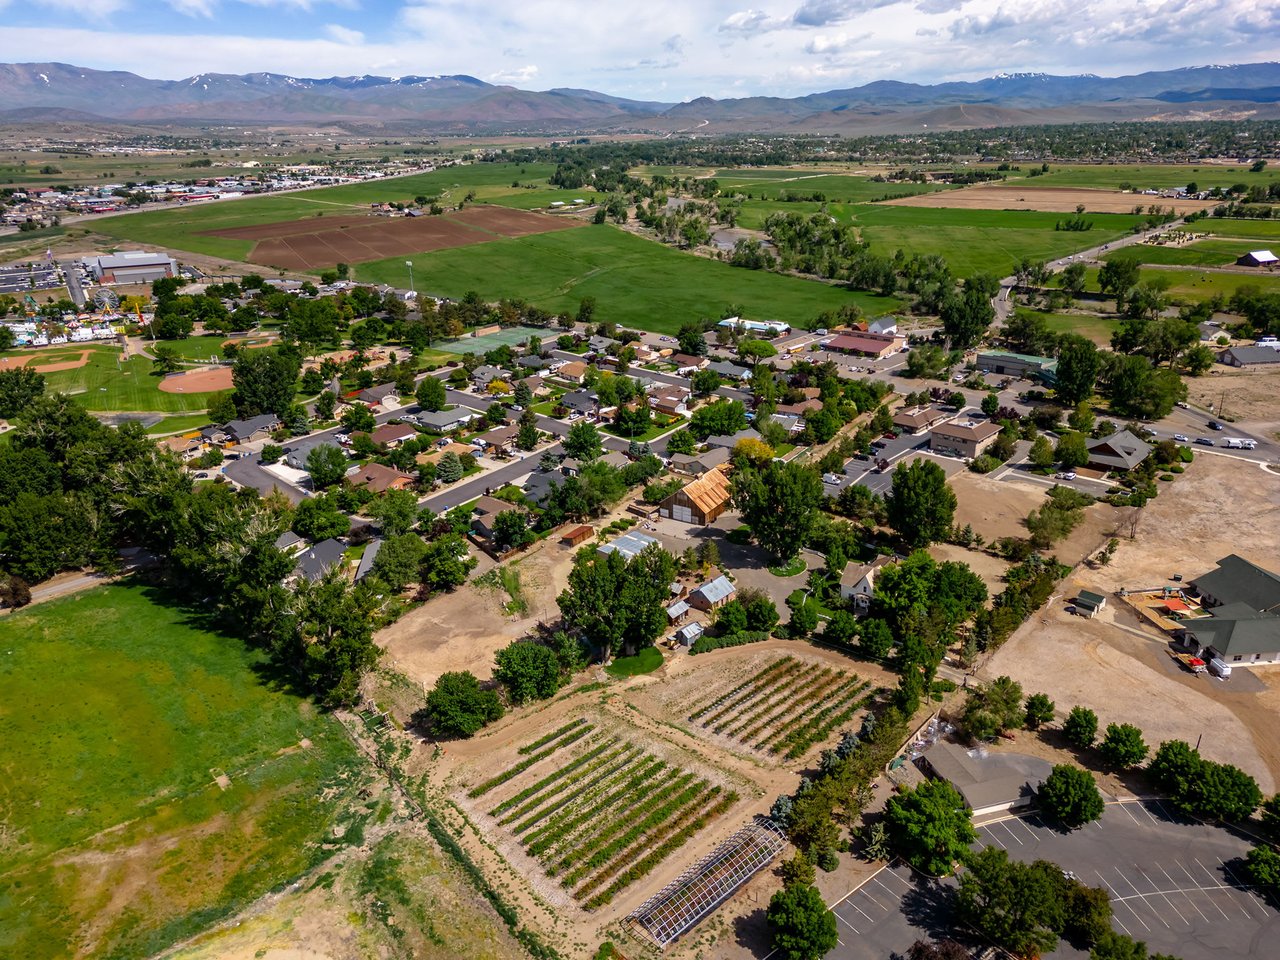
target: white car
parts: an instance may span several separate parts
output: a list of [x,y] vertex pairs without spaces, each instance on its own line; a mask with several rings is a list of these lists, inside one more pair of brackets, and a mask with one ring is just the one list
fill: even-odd
[[1174,440],[1181,443],[1185,443],[1189,442],[1188,436],[1180,434],[1175,434],[1173,437]]
[[1070,481],[1077,479],[1077,474],[1073,471],[1069,471],[1056,474],[1055,479]]

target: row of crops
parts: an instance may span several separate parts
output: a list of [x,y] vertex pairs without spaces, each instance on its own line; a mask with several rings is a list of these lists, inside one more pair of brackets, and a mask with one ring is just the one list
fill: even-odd
[[581,718],[518,750],[521,759],[469,791],[471,799],[494,798],[488,814],[513,834],[525,851],[587,909],[602,906],[648,874],[710,823],[728,811],[739,798],[736,793],[677,766],[616,735],[601,730]]
[[688,715],[688,719],[708,732],[727,737],[756,751],[791,760],[803,757],[814,745],[823,741],[867,704],[873,694],[869,682],[838,668],[786,656],[762,666],[753,676],[705,702]]

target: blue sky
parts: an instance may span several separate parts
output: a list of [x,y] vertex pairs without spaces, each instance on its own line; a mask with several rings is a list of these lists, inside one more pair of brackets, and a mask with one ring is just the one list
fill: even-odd
[[887,79],[933,82],[1020,71],[1114,75],[1191,65],[1280,59],[1280,6],[1269,0],[761,0],[413,0],[0,0],[0,62],[61,61],[94,68],[128,70],[147,77],[177,79],[208,72],[276,72],[305,77],[344,74],[425,75],[463,73],[524,88],[583,87],[640,99],[679,101],[701,96],[794,95]]

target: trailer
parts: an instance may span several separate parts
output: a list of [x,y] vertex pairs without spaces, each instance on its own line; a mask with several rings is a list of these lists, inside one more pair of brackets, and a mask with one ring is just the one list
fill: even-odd
[[1187,669],[1192,674],[1198,675],[1206,671],[1206,664],[1204,660],[1194,655],[1182,653],[1177,653],[1170,651],[1170,655]]

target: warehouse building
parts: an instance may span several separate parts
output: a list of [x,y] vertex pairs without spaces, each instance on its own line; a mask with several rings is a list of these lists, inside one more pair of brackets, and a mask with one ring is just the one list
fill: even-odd
[[178,275],[176,260],[164,253],[141,251],[126,251],[115,254],[86,258],[82,263],[97,282],[111,284],[150,283],[156,280]]

